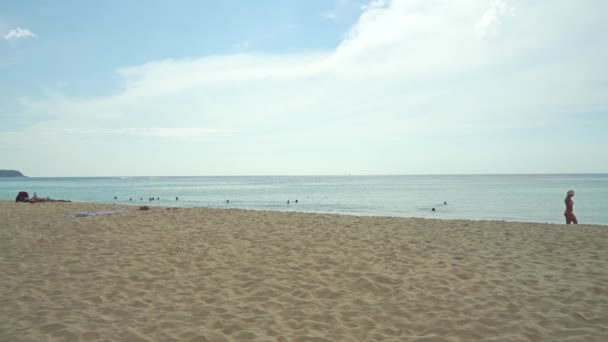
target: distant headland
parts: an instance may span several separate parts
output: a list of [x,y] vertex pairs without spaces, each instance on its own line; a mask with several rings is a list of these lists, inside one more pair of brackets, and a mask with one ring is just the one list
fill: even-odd
[[0,170],[0,177],[26,177],[21,172],[14,170]]

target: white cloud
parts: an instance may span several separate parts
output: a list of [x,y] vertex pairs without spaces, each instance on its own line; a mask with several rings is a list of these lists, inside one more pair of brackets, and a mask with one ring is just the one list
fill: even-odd
[[[441,168],[442,172],[488,172],[492,170],[474,168],[490,164],[505,165],[500,155],[515,155],[504,141],[493,151],[488,137],[522,128],[567,127],[582,113],[608,111],[608,88],[599,86],[606,83],[608,47],[601,43],[608,26],[601,14],[608,10],[608,3],[597,6],[597,2],[558,0],[550,2],[467,0],[395,0],[371,2],[340,46],[328,51],[284,54],[238,54],[181,60],[166,60],[122,68],[117,71],[123,82],[123,90],[113,95],[82,99],[63,95],[44,100],[24,100],[25,113],[46,113],[55,119],[27,126],[25,137],[38,136],[37,142],[48,146],[91,143],[110,144],[103,136],[112,135],[123,144],[137,137],[168,142],[157,150],[176,157],[204,153],[214,165],[212,170],[202,166],[186,174],[216,174],[239,173],[238,166],[251,165],[244,173],[338,173],[345,169],[354,173],[425,173]],[[37,132],[61,132],[66,129],[90,133],[73,140],[59,133],[50,138]],[[185,137],[191,145],[171,145]],[[468,136],[482,136],[481,140],[469,140]],[[554,146],[563,146],[562,138]]]
[[[200,128],[194,128],[190,127],[186,128],[181,127],[175,128],[156,128],[124,128],[112,130],[111,133],[122,135],[142,137],[152,137],[169,138],[189,140],[196,140],[208,137],[208,136],[221,134],[226,135],[237,133],[235,130]],[[105,134],[105,131],[98,132],[97,133]]]
[[380,9],[384,8],[389,4],[390,0],[389,1],[385,0],[373,0],[368,4],[361,5],[361,9],[365,11],[370,10],[376,9]]
[[4,35],[4,40],[16,40],[29,37],[37,38],[38,36],[32,32],[30,30],[18,27],[19,28],[11,29]]
[[513,14],[513,9],[509,7],[505,1],[501,0],[493,0],[490,5],[488,9],[474,26],[478,33],[482,35],[494,35],[498,34],[498,29],[501,23],[503,18],[510,13]]

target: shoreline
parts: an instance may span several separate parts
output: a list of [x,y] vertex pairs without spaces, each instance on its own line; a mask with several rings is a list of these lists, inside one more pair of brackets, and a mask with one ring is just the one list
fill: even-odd
[[[231,210],[249,212],[287,213],[318,215],[331,215],[349,217],[400,219],[432,220],[445,221],[466,221],[484,223],[482,222],[493,223],[505,223],[543,225],[570,226],[574,227],[579,226],[595,226],[608,228],[608,224],[583,223],[575,225],[568,225],[561,223],[527,221],[488,219],[456,218],[436,218],[409,216],[373,215],[362,214],[321,212],[290,210],[277,210],[228,207],[230,208],[195,206],[171,206],[163,204],[158,204],[154,202],[148,202],[142,201],[138,203],[133,202],[132,204],[126,203],[92,202],[69,201],[64,203],[80,204],[86,206],[101,206],[122,207],[130,209],[147,206],[151,209],[155,208],[164,209],[185,209],[218,210]],[[0,200],[0,204],[5,203],[15,203],[14,200]],[[39,203],[35,203],[30,205],[43,204],[50,204],[63,203],[58,201],[57,202]],[[18,203],[21,204],[31,204],[29,203]]]
[[[251,177],[234,176],[228,177],[162,177],[157,179],[81,178],[61,178],[30,180],[7,180],[0,191],[0,199],[13,200],[18,191],[36,191],[40,194],[67,200],[113,204],[221,208],[237,208],[259,210],[288,211],[366,216],[416,217],[445,219],[504,220],[511,222],[532,222],[558,224],[565,223],[563,199],[568,188],[573,188],[579,192],[575,208],[580,223],[608,225],[608,215],[602,195],[608,187],[608,179],[603,175],[588,175],[554,176],[542,174],[532,178],[525,175],[468,176],[448,175],[443,178],[436,176],[393,176],[339,177],[324,176],[282,177],[269,176]],[[162,199],[158,203],[147,201],[151,197]],[[296,198],[301,203],[294,205]]]
[[[44,340],[51,339],[101,341],[107,340],[266,341],[404,341],[572,340],[601,341],[608,339],[608,255],[603,252],[608,241],[608,230],[603,226],[387,217],[374,217],[233,209],[151,207],[145,211],[122,205],[69,202],[28,204],[0,201],[0,336],[9,340]],[[80,211],[103,212],[128,209],[124,212],[92,217],[71,217]]]

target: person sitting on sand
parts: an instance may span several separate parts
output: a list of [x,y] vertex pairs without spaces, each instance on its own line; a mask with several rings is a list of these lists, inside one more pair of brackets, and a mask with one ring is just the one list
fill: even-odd
[[566,224],[571,224],[569,223],[578,224],[577,219],[575,215],[574,216],[573,207],[574,203],[572,199],[575,193],[574,190],[570,190],[567,192],[567,196],[565,199],[566,211],[565,209],[564,215],[566,219]]
[[38,194],[34,192],[34,193],[31,199],[30,197],[29,203],[39,203],[46,202],[46,200],[44,199],[39,198],[37,195]]

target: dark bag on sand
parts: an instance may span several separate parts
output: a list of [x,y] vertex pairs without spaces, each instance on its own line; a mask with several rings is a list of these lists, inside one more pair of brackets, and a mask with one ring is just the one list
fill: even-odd
[[15,202],[25,202],[25,199],[28,198],[29,198],[29,194],[27,192],[23,191],[22,191],[20,192],[19,192],[15,200]]

